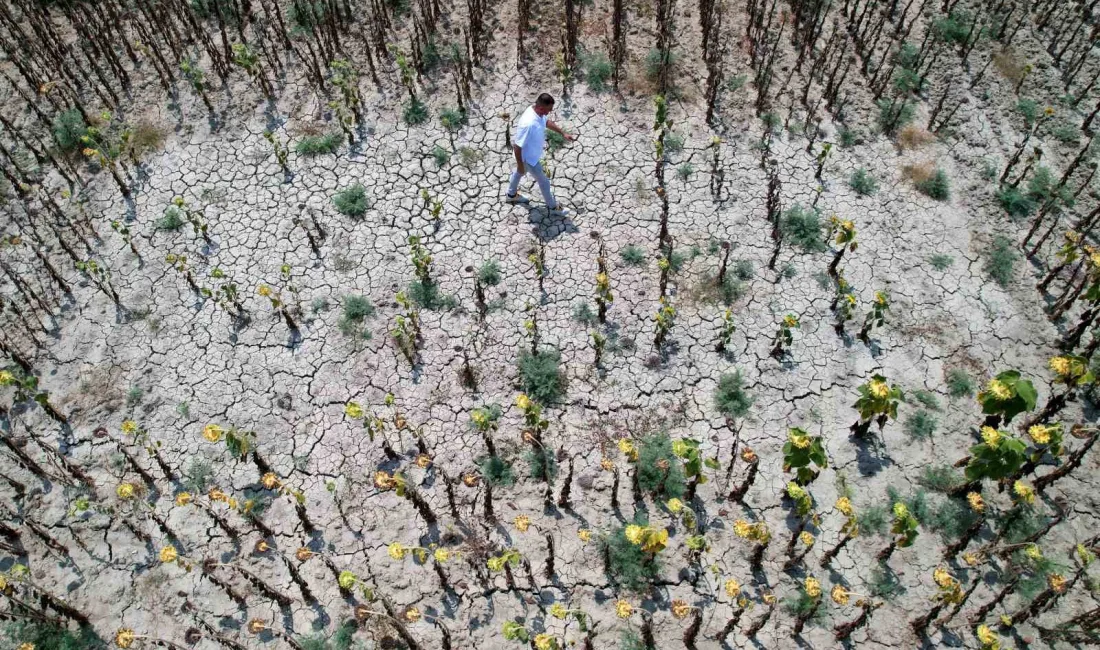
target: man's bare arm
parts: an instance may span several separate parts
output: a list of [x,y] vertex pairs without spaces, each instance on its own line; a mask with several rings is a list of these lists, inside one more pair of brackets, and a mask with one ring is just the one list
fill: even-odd
[[523,161],[522,152],[522,148],[516,145],[513,145],[513,150],[515,157],[517,166],[517,170],[521,175],[525,174],[525,165]]
[[575,140],[575,136],[573,136],[567,133],[562,129],[553,121],[547,121],[547,127],[563,136],[566,140],[570,141]]

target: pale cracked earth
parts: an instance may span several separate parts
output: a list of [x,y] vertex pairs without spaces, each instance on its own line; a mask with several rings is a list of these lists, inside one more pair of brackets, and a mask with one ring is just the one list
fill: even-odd
[[[616,619],[613,603],[619,596],[651,611],[659,647],[679,647],[684,625],[667,611],[673,598],[706,607],[699,647],[709,647],[734,609],[720,585],[736,577],[754,604],[741,628],[763,615],[762,595],[793,596],[807,573],[866,594],[885,536],[859,537],[841,552],[829,571],[818,568],[819,557],[838,540],[843,517],[831,508],[843,476],[858,511],[886,503],[886,486],[911,495],[924,468],[964,457],[981,416],[975,399],[949,399],[944,375],[959,367],[981,381],[1011,367],[1035,378],[1042,404],[1052,390],[1046,365],[1058,333],[1041,313],[1039,296],[1025,278],[1005,292],[982,274],[982,251],[994,232],[1019,229],[996,214],[974,161],[1012,151],[996,142],[1003,126],[973,110],[960,132],[982,146],[937,144],[902,154],[881,136],[853,148],[834,147],[818,207],[857,223],[859,247],[842,265],[858,296],[860,321],[876,291],[888,291],[893,306],[869,345],[833,331],[832,288],[820,279],[833,253],[802,254],[784,245],[776,269],[790,268],[783,278],[765,268],[771,249],[756,126],[726,134],[719,153],[725,181],[718,201],[711,194],[710,138],[699,104],[672,103],[671,116],[687,143],[666,167],[670,233],[689,260],[668,286],[678,315],[663,357],[653,347],[653,320],[659,294],[656,255],[659,215],[648,98],[619,101],[578,88],[552,115],[579,140],[547,156],[555,191],[574,214],[550,218],[527,180],[532,206],[508,206],[501,201],[510,164],[500,112],[518,114],[539,90],[514,73],[499,73],[453,143],[483,157],[436,167],[429,150],[452,145],[437,123],[412,129],[394,121],[394,98],[373,97],[366,137],[350,152],[289,160],[292,175],[285,179],[261,134],[267,123],[260,113],[214,135],[204,126],[176,134],[150,163],[132,209],[126,208],[107,178],[88,207],[106,241],[103,254],[131,318],[87,287],[65,318],[46,387],[75,423],[65,448],[98,479],[97,501],[118,505],[112,486],[137,477],[110,439],[91,435],[101,425],[117,438],[123,419],[137,420],[181,479],[201,460],[213,467],[207,484],[239,496],[267,494],[268,555],[251,554],[262,533],[238,515],[221,510],[238,540],[200,508],[172,504],[183,483],[165,484],[153,508],[179,536],[173,541],[135,512],[148,544],[107,514],[66,515],[74,495],[56,486],[27,502],[72,553],[31,567],[35,578],[90,613],[105,639],[122,626],[176,640],[201,619],[248,647],[286,647],[281,637],[246,635],[242,624],[253,617],[297,635],[327,630],[351,616],[353,601],[339,592],[332,567],[365,577],[400,610],[411,605],[448,627],[455,648],[506,648],[499,625],[510,618],[578,642],[583,633],[546,613],[555,601],[586,611],[598,625],[595,648],[617,647],[621,628],[638,625]],[[625,473],[612,510],[612,473],[600,470],[601,458],[629,468],[615,442],[663,427],[674,437],[693,436],[723,465],[697,495],[710,547],[698,566],[688,564],[683,529],[660,503],[635,503]],[[561,350],[569,397],[548,409],[547,445],[560,454],[557,494],[572,467],[572,507],[543,509],[542,483],[528,477],[519,436],[517,353],[528,345],[528,307],[536,314],[542,345]],[[912,548],[898,550],[889,561],[901,588],[851,640],[856,647],[917,647],[904,621],[928,609],[943,545],[935,531],[924,530]],[[818,540],[801,568],[782,572],[784,544],[795,524],[779,497],[786,482],[780,448],[791,425],[824,436],[831,465],[811,486],[822,516]],[[638,511],[672,532],[657,590],[643,600],[608,583],[594,542],[583,545],[577,530],[608,531]],[[911,399],[884,431],[878,449],[849,439],[857,387],[877,372],[911,392],[925,388],[940,399],[937,433],[925,443],[909,439],[901,423],[920,406]],[[442,291],[458,302],[454,310],[421,311],[424,338],[417,367],[411,370],[387,333],[399,311],[393,296],[414,278],[406,238],[421,235]],[[516,457],[517,485],[495,489],[499,525],[481,517],[482,487],[454,486],[460,518],[450,514],[442,474],[460,478],[487,450],[468,422],[471,409],[492,402],[505,407],[497,442],[506,457]],[[254,431],[262,455],[286,485],[302,490],[315,532],[305,533],[289,497],[270,498],[252,462],[235,462],[201,435],[208,423]],[[1062,553],[1097,528],[1094,455],[1081,470],[1048,490],[1045,513],[1065,498],[1074,512],[1051,532],[1048,545]],[[719,266],[718,241],[732,242],[731,261],[748,260],[756,271],[732,309],[737,328],[726,356],[713,351],[724,306],[700,298],[698,289]],[[158,562],[157,550],[171,540],[186,557],[237,561],[293,599],[282,608],[230,571],[223,578],[250,597],[240,606],[199,574]],[[349,400],[387,418],[386,393],[422,436],[434,465],[416,468],[414,440],[390,437],[401,459],[391,460],[344,411]],[[597,371],[588,327],[572,318],[576,302],[592,302],[598,245],[597,232],[607,248],[614,301],[607,316],[612,340]],[[213,300],[201,300],[163,259],[167,253],[184,254],[201,283],[216,266],[239,285],[252,322],[241,329]],[[815,201],[814,163],[801,136],[783,134],[775,139],[784,206]],[[500,573],[478,576],[462,557],[473,544],[518,548],[534,570],[516,569],[514,589]],[[901,165],[930,159],[944,166],[954,183],[954,200],[941,204],[917,193],[901,176]],[[746,418],[729,422],[715,410],[713,393],[720,374],[741,370],[755,402]],[[394,540],[411,547],[443,542],[460,555],[444,567],[452,589],[444,593],[431,566],[392,560],[386,546]],[[410,503],[371,485],[375,469],[404,470],[441,519],[426,527]],[[177,194],[206,214],[212,246],[189,231],[155,232],[154,222]],[[749,571],[750,545],[731,533],[734,518],[766,519],[775,536],[760,574]],[[345,297],[358,294],[374,302],[370,340],[340,334],[337,324]],[[488,293],[495,307],[478,323],[469,268],[497,259],[504,281]],[[856,608],[828,604],[802,634],[807,647],[834,647],[831,626],[856,617]],[[750,445],[761,458],[760,474],[742,507],[723,496],[745,476],[741,460],[729,470],[734,445]],[[754,642],[759,648],[794,647],[791,616],[779,607]],[[337,213],[331,195],[357,182],[366,187],[371,209],[359,220]],[[261,283],[276,288],[298,311],[299,341],[256,291]],[[768,356],[778,321],[789,312],[802,318],[786,362]],[[925,643],[977,647],[965,611]],[[883,187],[872,197],[856,196],[845,181],[858,166],[872,170]],[[103,224],[128,214],[142,260],[137,260]],[[408,628],[425,649],[441,647],[439,628],[425,620]],[[1062,599],[1048,624],[1085,608],[1083,594]],[[419,196],[422,188],[444,203],[437,230]],[[630,243],[645,249],[645,266],[626,266],[619,254]],[[461,386],[463,347],[478,377],[476,392]],[[546,276],[539,283],[527,253],[544,244]],[[48,422],[34,410],[12,420],[14,431]],[[543,576],[548,533],[556,546],[555,574]],[[968,607],[984,603],[1000,586],[979,585]],[[287,569],[292,564],[317,600],[310,605]],[[947,270],[935,271],[927,259],[938,252],[954,258]],[[369,648],[386,635],[379,627],[359,634]],[[324,555],[299,563],[293,553],[302,545]],[[510,524],[521,513],[533,522],[524,534]],[[292,120],[278,129],[285,142],[301,125]],[[1016,642],[1039,641],[1025,624]],[[684,162],[695,169],[685,181],[674,172]],[[957,567],[967,585],[983,574]],[[1025,603],[1013,596],[991,616]],[[306,228],[319,238],[319,256],[309,246]],[[729,644],[751,644],[739,631]]]

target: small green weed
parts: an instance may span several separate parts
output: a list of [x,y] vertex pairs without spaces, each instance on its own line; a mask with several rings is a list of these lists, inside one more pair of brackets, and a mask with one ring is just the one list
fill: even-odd
[[805,252],[820,252],[826,249],[821,230],[820,214],[818,210],[804,207],[796,203],[785,212],[780,223],[780,228],[783,239]]
[[946,380],[949,395],[953,398],[969,397],[974,394],[975,385],[973,380],[968,373],[959,368],[949,369]]
[[620,251],[620,256],[623,262],[629,266],[639,267],[645,265],[646,261],[646,256],[644,250],[640,247],[634,244],[630,244]]
[[985,272],[1002,288],[1006,288],[1013,278],[1016,262],[1019,257],[1011,240],[1003,235],[998,235],[994,239],[986,257],[984,268]]
[[913,439],[919,441],[930,439],[934,433],[937,427],[937,420],[930,412],[922,409],[917,411],[908,417],[904,424],[904,431]]
[[528,350],[522,350],[517,360],[517,364],[523,390],[530,397],[540,403],[546,405],[556,402],[564,395],[565,387],[565,374],[560,370],[561,354],[556,350],[544,350],[532,355]]
[[341,132],[333,132],[327,134],[315,136],[304,136],[296,143],[295,148],[296,153],[303,156],[314,156],[324,154],[335,154],[345,139]]
[[735,372],[722,375],[718,383],[714,396],[716,409],[723,415],[730,418],[739,418],[744,416],[753,404],[753,400],[746,390],[741,372],[738,368]]
[[494,260],[488,260],[482,264],[478,271],[478,279],[483,285],[492,287],[498,285],[501,281],[501,270],[498,262]]
[[342,214],[355,218],[362,217],[370,207],[370,203],[366,195],[365,187],[361,184],[357,183],[337,193],[333,196],[332,200],[336,210]]
[[495,487],[512,485],[515,481],[515,475],[512,465],[499,456],[495,455],[490,455],[481,458],[476,463],[482,476],[487,483]]
[[858,168],[852,175],[848,183],[856,193],[862,196],[869,196],[875,194],[878,189],[878,181],[868,172],[863,168]]
[[933,255],[929,258],[929,262],[934,269],[938,271],[942,271],[945,270],[953,264],[953,257],[946,254],[938,253]]

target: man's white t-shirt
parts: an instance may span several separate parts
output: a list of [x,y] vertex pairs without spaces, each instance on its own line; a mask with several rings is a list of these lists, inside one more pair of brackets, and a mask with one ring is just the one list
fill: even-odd
[[547,116],[541,116],[536,113],[533,106],[529,106],[516,123],[515,133],[513,139],[513,144],[520,147],[522,158],[525,164],[537,165],[541,158],[544,146]]

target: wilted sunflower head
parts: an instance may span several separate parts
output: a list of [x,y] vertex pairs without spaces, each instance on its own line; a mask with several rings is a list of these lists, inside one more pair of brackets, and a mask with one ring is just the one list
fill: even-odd
[[115,641],[116,646],[123,649],[129,649],[137,638],[133,630],[128,628],[121,628],[116,632]]

